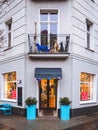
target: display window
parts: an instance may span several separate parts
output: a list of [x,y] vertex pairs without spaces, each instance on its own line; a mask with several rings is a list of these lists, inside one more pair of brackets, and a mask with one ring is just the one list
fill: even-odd
[[6,99],[16,99],[16,94],[17,96],[16,91],[16,87],[17,89],[16,82],[16,72],[11,72],[9,73],[5,73],[4,76],[4,82],[5,86],[4,97]]
[[80,101],[83,101],[81,102],[86,101],[93,101],[96,95],[95,92],[95,85],[94,80],[95,82],[94,78],[95,80],[95,75],[93,74],[88,73],[84,72],[81,72],[80,77]]

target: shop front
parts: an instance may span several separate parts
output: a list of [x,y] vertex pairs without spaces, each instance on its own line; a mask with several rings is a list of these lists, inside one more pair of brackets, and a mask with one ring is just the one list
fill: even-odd
[[39,116],[58,116],[57,107],[58,91],[58,82],[62,77],[62,73],[61,68],[36,68],[35,72],[35,76],[38,81],[39,98]]

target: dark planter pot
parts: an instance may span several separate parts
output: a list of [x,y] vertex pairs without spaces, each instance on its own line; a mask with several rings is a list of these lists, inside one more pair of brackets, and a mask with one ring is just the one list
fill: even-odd
[[36,105],[29,105],[31,106],[27,106],[27,120],[35,120],[36,118]]
[[60,108],[60,119],[63,120],[70,120],[70,106],[68,105],[61,105]]

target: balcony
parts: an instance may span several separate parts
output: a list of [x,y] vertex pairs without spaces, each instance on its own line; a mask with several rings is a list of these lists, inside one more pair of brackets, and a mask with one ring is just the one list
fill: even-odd
[[30,56],[28,57],[35,58],[48,58],[55,59],[57,58],[64,59],[68,58],[69,54],[68,50],[69,46],[70,36],[69,34],[57,34],[43,35],[35,34],[37,35],[32,34],[28,34],[29,51],[28,55]]

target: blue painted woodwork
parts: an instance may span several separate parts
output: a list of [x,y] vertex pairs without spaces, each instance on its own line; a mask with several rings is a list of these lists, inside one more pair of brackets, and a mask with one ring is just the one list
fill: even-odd
[[0,104],[0,111],[3,111],[5,116],[7,115],[11,115],[12,113],[12,106],[9,104]]

